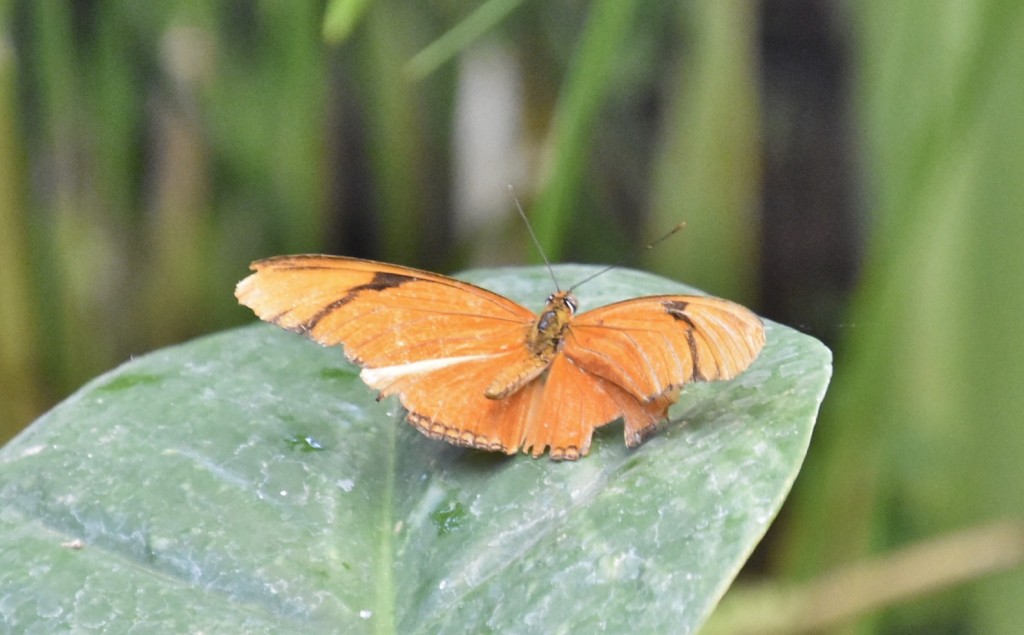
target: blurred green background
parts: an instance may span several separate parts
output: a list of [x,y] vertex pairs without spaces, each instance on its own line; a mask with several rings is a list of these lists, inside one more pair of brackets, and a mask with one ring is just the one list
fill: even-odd
[[[333,2],[0,0],[0,442],[90,378],[139,353],[252,320],[231,295],[250,260],[279,253],[329,251],[442,270],[538,260],[506,190],[513,183],[550,258],[643,267],[749,304],[765,316],[819,336],[837,352],[835,376],[804,471],[780,517],[707,629],[725,632],[813,629],[861,633],[1020,633],[1024,627],[1024,328],[1024,56],[1024,4],[1015,0],[862,2],[703,0],[676,3],[605,0],[586,2],[348,0]],[[681,220],[688,228],[651,252],[642,246]]]

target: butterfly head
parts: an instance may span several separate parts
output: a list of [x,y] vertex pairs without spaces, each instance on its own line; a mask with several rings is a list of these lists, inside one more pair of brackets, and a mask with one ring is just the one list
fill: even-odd
[[546,306],[544,312],[563,310],[568,312],[569,316],[575,313],[578,307],[578,302],[574,295],[569,291],[558,291],[549,295],[546,300]]

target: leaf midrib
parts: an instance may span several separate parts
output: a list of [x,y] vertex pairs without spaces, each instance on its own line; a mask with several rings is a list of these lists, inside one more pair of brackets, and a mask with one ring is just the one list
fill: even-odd
[[395,590],[393,575],[393,549],[394,501],[398,425],[385,426],[387,438],[385,443],[384,470],[385,478],[380,509],[378,553],[378,568],[376,577],[375,600],[374,604],[376,613],[372,618],[375,625],[374,632],[383,635],[392,635],[396,633]]

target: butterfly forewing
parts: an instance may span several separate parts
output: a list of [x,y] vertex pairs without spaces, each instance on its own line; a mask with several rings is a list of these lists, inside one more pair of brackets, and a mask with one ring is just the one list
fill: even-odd
[[413,269],[364,260],[323,256],[288,256],[258,261],[251,266],[256,272],[238,284],[236,294],[240,302],[252,308],[260,318],[288,329],[300,332],[325,345],[343,344],[349,357],[364,366],[373,367],[407,364],[420,361],[491,355],[516,347],[535,317],[529,310],[503,297],[467,283]]
[[590,311],[576,317],[565,340],[563,352],[579,366],[616,384],[642,400],[650,400],[690,382],[730,379],[746,369],[758,355],[765,341],[763,324],[757,316],[742,306],[720,299],[695,296],[651,296],[620,302]]

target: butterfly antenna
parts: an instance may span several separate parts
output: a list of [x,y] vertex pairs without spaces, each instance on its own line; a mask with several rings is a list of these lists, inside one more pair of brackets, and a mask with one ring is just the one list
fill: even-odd
[[659,238],[650,243],[646,245],[645,249],[651,249],[665,240],[669,238],[681,230],[686,226],[686,222],[680,222],[668,232]]
[[[645,249],[651,249],[684,228],[686,224],[685,222],[680,222],[667,233],[645,246]],[[618,267],[618,265],[610,265],[583,279],[572,285],[569,290],[571,292],[583,284]]]
[[571,292],[580,286],[609,271],[618,267],[618,265],[609,265],[593,274],[577,282],[570,287],[569,291]]
[[549,261],[520,203],[513,186],[509,184],[509,191],[518,212],[524,222],[529,233],[533,241],[547,268],[557,290],[561,290]]

